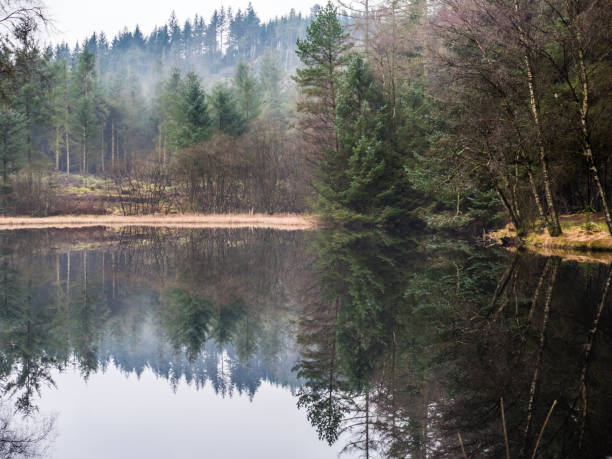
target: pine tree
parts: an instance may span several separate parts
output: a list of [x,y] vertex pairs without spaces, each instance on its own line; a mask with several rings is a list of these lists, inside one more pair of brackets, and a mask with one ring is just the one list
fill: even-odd
[[73,76],[73,86],[74,108],[73,119],[76,130],[75,134],[80,136],[80,142],[82,150],[81,174],[88,174],[88,156],[89,144],[94,134],[97,123],[96,111],[97,95],[97,90],[95,60],[95,56],[86,46],[79,55],[77,69]]
[[177,145],[182,148],[197,144],[209,139],[212,133],[212,121],[209,114],[207,99],[206,95],[201,87],[198,76],[194,73],[190,71],[186,76],[181,86],[178,105],[179,115],[179,129]]
[[281,86],[281,82],[283,78],[283,71],[279,64],[277,57],[272,50],[267,49],[262,58],[258,74],[259,83],[262,94],[262,102],[268,115],[270,115],[276,118],[280,117],[281,106],[283,98],[283,90]]
[[41,54],[35,39],[37,27],[36,22],[26,21],[16,27],[15,34],[20,46],[14,51],[14,81],[15,85],[12,104],[15,109],[24,115],[26,126],[25,132],[27,164],[31,171],[35,157],[39,151],[36,144],[40,133],[45,131],[48,126],[50,116],[49,110],[49,86],[45,83],[49,76],[49,67],[45,59]]
[[236,101],[231,89],[223,85],[218,85],[213,89],[212,98],[212,105],[214,109],[215,120],[216,128],[223,133],[233,136],[237,136],[241,134],[245,131],[245,123],[238,109]]
[[246,122],[249,122],[258,116],[261,102],[256,80],[251,75],[248,64],[244,61],[240,61],[236,67],[234,79],[234,84],[237,94],[237,102],[242,115]]
[[3,186],[7,186],[8,175],[16,171],[23,159],[23,155],[26,149],[25,132],[25,117],[20,113],[10,108],[0,107],[0,165],[2,176],[2,182]]
[[315,18],[308,28],[306,38],[302,40],[297,40],[297,53],[303,66],[297,70],[295,80],[301,92],[302,98],[298,103],[297,108],[304,115],[301,122],[302,127],[322,148],[324,152],[334,151],[338,154],[339,146],[335,130],[338,79],[345,60],[345,55],[348,48],[346,41],[346,35],[338,19],[337,10],[330,1],[325,8],[319,10]]
[[160,140],[163,156],[162,161],[165,165],[167,158],[166,144],[175,152],[180,145],[180,138],[178,121],[179,117],[179,103],[180,91],[182,84],[182,78],[179,68],[173,68],[169,78],[165,83],[159,102],[160,118],[159,130]]

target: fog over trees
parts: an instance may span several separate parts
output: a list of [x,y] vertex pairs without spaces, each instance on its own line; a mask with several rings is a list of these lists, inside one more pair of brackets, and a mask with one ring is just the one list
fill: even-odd
[[36,37],[44,22],[44,9],[31,2],[2,2],[4,10],[30,6],[3,20],[0,96],[0,164],[3,182],[2,205],[5,213],[63,213],[55,189],[72,176],[104,178],[110,202],[122,202],[126,213],[168,212],[305,211],[313,209],[331,221],[351,225],[376,225],[394,229],[430,227],[472,230],[511,222],[521,233],[540,221],[553,237],[562,233],[559,214],[584,210],[601,211],[612,230],[608,201],[611,173],[606,152],[610,149],[611,31],[610,7],[601,0],[522,1],[518,0],[380,0],[315,6],[308,17],[292,12],[264,22],[250,5],[245,11],[219,7],[209,19],[198,15],[181,22],[175,15],[149,33],[126,29],[113,38],[96,32],[75,46],[65,44],[43,47]]

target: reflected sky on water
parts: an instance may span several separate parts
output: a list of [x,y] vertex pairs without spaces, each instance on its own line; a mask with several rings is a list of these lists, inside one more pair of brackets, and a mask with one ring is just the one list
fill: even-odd
[[56,423],[58,435],[51,452],[53,458],[167,458],[171,457],[192,458],[215,458],[242,457],[265,458],[335,458],[337,450],[318,440],[303,411],[296,410],[294,396],[284,388],[267,382],[260,386],[255,397],[250,401],[248,394],[220,397],[210,385],[198,389],[182,380],[173,392],[165,381],[147,368],[140,376],[133,374],[126,375],[111,364],[104,373],[97,373],[85,382],[77,371],[69,371],[53,376],[58,387],[43,390],[40,403],[40,412],[58,412]]
[[[465,242],[429,236],[400,238],[377,232],[287,232],[268,230],[183,230],[132,228],[121,230],[41,230],[0,232],[0,380],[0,426],[23,426],[0,432],[11,440],[6,445],[32,445],[31,455],[62,458],[101,457],[323,458],[328,457],[460,457],[459,435],[470,457],[505,456],[507,435],[511,457],[530,457],[535,449],[541,457],[604,457],[612,452],[608,425],[612,425],[612,315],[609,310],[612,269],[601,262],[578,262],[494,249],[482,249]],[[0,449],[0,457],[19,457],[11,453]]]

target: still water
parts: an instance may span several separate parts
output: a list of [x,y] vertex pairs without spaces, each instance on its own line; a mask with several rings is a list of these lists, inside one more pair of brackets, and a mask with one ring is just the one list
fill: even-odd
[[131,228],[122,230],[33,230],[0,232],[0,457],[103,458],[241,458],[446,457],[474,457],[540,457],[605,457],[612,454],[612,359],[611,268],[593,260],[574,261],[474,247],[470,244],[437,238],[401,239],[378,233],[304,232],[237,229],[158,230]]

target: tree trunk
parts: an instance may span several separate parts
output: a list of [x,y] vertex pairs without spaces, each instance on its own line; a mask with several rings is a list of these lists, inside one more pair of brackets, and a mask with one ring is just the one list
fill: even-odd
[[85,128],[83,128],[83,147],[82,160],[82,164],[81,171],[82,175],[86,175],[87,171],[86,169],[87,161],[87,133]]
[[104,172],[105,170],[105,163],[104,134],[104,128],[102,125],[101,130],[101,159],[101,171]]
[[502,203],[506,209],[517,232],[519,231],[520,226],[520,222],[519,218],[516,214],[512,206],[498,185],[495,185],[495,188]]
[[159,132],[158,137],[158,143],[157,147],[158,153],[158,162],[161,164],[159,165],[163,165],[162,160],[162,136],[161,132]]
[[[591,170],[598,194],[601,201],[605,219],[609,232],[612,236],[612,218],[610,214],[605,191],[601,183],[598,170],[593,157],[587,118],[589,109],[589,88],[586,69],[582,49],[578,49],[578,53],[580,72],[583,89],[583,99],[580,111],[581,119],[581,130],[583,138],[583,143],[584,153],[590,170]],[[580,47],[579,35],[577,34],[578,47]]]
[[55,170],[59,172],[59,167],[60,147],[60,130],[59,126],[56,126],[56,138],[55,159]]
[[115,120],[111,121],[111,168],[113,168],[114,170],[115,164],[115,126],[114,121]]
[[67,175],[70,175],[70,147],[69,128],[67,124],[65,127],[65,132],[66,152],[66,171]]
[[548,227],[550,224],[548,217],[544,211],[544,210],[537,187],[535,181],[531,168],[527,165],[527,170],[531,191],[535,201],[538,211],[538,213],[542,221],[542,223]]
[[542,132],[536,94],[535,85],[531,60],[527,48],[526,35],[521,25],[521,21],[518,1],[514,1],[514,6],[520,41],[524,48],[524,60],[530,99],[530,106],[536,135],[536,139],[542,171],[546,201],[551,220],[548,225],[548,231],[551,236],[555,237],[561,235],[562,232],[552,193],[550,174],[548,168],[548,160]]
[[524,442],[519,457],[523,457],[528,441],[528,437],[533,418],[533,409],[536,391],[539,379],[540,369],[544,349],[546,341],[546,332],[550,317],[550,311],[554,286],[557,276],[560,259],[555,259],[549,284],[545,298],[544,315],[541,329],[537,354],[533,377],[530,387],[529,398],[527,410],[527,418],[523,433],[524,435]]
[[369,0],[365,0],[365,38],[364,36],[365,41],[364,46],[365,44],[365,53],[366,59],[369,55],[369,19],[370,21],[369,14]]
[[[573,86],[569,75],[566,75],[567,82],[574,95],[579,106],[580,124],[580,130],[582,135],[583,153],[586,159],[588,168],[592,173],[598,195],[602,204],[602,208],[609,233],[612,235],[612,218],[610,214],[605,191],[600,179],[599,172],[596,166],[593,155],[590,137],[590,130],[588,124],[588,113],[590,108],[589,101],[589,94],[590,90],[583,51],[582,38],[579,30],[578,17],[577,2],[571,2],[567,0],[566,3],[570,20],[567,26],[572,32],[574,43],[577,50],[579,76],[582,87],[582,100],[580,101],[577,95],[573,90]],[[588,189],[590,192],[590,185]]]
[[544,185],[545,196],[550,216],[550,220],[548,228],[549,234],[554,237],[561,235],[562,233],[552,193],[550,174],[548,168],[548,160],[544,144],[539,117],[539,111],[535,95],[535,89],[530,59],[527,54],[524,56],[526,68],[530,95],[530,105],[533,117],[536,134],[536,140],[538,147]]

